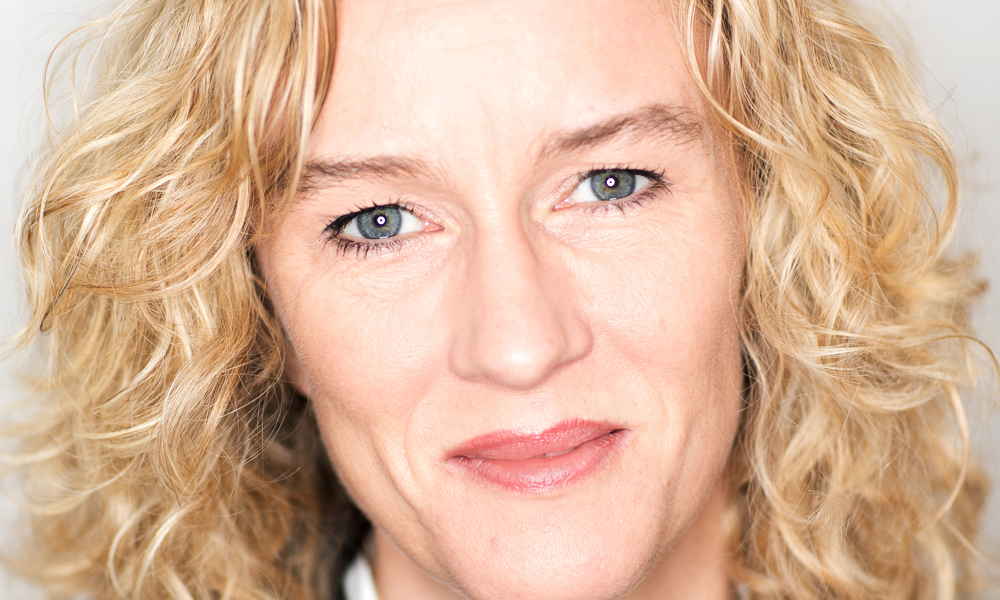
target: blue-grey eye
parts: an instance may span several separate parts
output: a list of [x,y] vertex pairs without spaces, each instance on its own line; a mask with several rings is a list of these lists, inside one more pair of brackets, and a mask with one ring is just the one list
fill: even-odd
[[617,200],[628,196],[634,193],[636,185],[635,177],[631,172],[620,170],[611,170],[595,173],[590,177],[591,185],[591,189],[596,197],[602,200]]
[[612,169],[591,172],[571,194],[571,198],[576,202],[614,201],[626,198],[645,188],[650,183],[650,179],[636,171],[623,169]]
[[357,213],[345,224],[340,232],[343,236],[366,240],[385,239],[408,233],[418,232],[424,229],[425,224],[410,212],[397,205],[387,205],[370,208]]

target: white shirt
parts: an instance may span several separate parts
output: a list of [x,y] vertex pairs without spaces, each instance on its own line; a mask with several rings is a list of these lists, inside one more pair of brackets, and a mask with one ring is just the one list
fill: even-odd
[[344,574],[342,582],[343,589],[346,600],[378,600],[378,596],[376,591],[372,574],[370,567],[363,555],[359,554]]

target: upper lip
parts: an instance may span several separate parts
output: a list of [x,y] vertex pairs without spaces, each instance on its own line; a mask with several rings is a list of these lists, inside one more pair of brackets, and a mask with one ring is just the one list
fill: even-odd
[[500,430],[477,436],[462,443],[448,451],[448,456],[452,458],[464,458],[490,460],[523,460],[543,457],[548,454],[556,454],[570,451],[585,443],[622,429],[620,426],[604,422],[598,422],[579,419],[565,420],[539,432],[528,432],[512,430]]

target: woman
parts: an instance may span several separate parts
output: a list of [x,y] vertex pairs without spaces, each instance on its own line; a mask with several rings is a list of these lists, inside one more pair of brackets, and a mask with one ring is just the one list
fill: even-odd
[[48,408],[24,440],[35,507],[36,576],[58,593],[106,598],[328,598],[459,598],[951,598],[975,585],[973,545],[985,485],[969,461],[960,389],[971,382],[965,303],[979,289],[966,264],[941,257],[957,206],[955,161],[909,79],[892,54],[837,3],[806,0],[580,2],[456,2],[272,0],[239,2],[130,1],[110,21],[108,69],[92,102],[50,155],[22,221],[21,240],[34,310],[24,342],[41,332],[51,354]]

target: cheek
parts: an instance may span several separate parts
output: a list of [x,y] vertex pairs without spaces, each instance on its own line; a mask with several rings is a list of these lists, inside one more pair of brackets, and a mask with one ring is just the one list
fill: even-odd
[[[633,408],[657,424],[661,432],[654,443],[659,445],[658,470],[684,479],[694,498],[725,461],[736,429],[743,386],[738,304],[742,275],[742,244],[737,225],[738,213],[715,218],[696,218],[688,213],[656,223],[655,234],[641,236],[642,243],[617,259],[600,264],[582,278],[590,292],[588,298],[596,338],[608,345],[602,354],[615,365],[605,372],[630,374],[620,378],[622,387],[630,387],[645,404]],[[681,229],[676,223],[700,224]]]
[[699,373],[708,376],[717,375],[732,362],[732,350],[739,347],[738,302],[742,272],[742,249],[732,219],[717,219],[700,228],[672,229],[670,223],[658,223],[655,232],[641,237],[642,241],[614,260],[594,263],[595,267],[579,277],[593,318],[595,337],[605,339],[632,362],[673,377],[690,378]]
[[[316,277],[316,283],[296,290],[295,320],[288,327],[310,391],[310,400],[331,459],[347,488],[353,493],[395,486],[407,479],[409,457],[403,452],[410,422],[422,399],[430,396],[430,389],[441,374],[444,338],[442,328],[433,320],[433,308],[441,302],[437,291],[426,287],[408,288],[407,294],[369,293],[357,283],[328,277]],[[356,493],[354,498],[364,505],[363,499]]]
[[319,286],[302,297],[300,313],[303,317],[292,335],[318,411],[336,411],[339,417],[363,424],[382,415],[404,409],[411,399],[419,396],[430,371],[430,356],[437,343],[434,328],[429,326],[424,305],[417,298],[367,299],[328,294],[335,286]]

